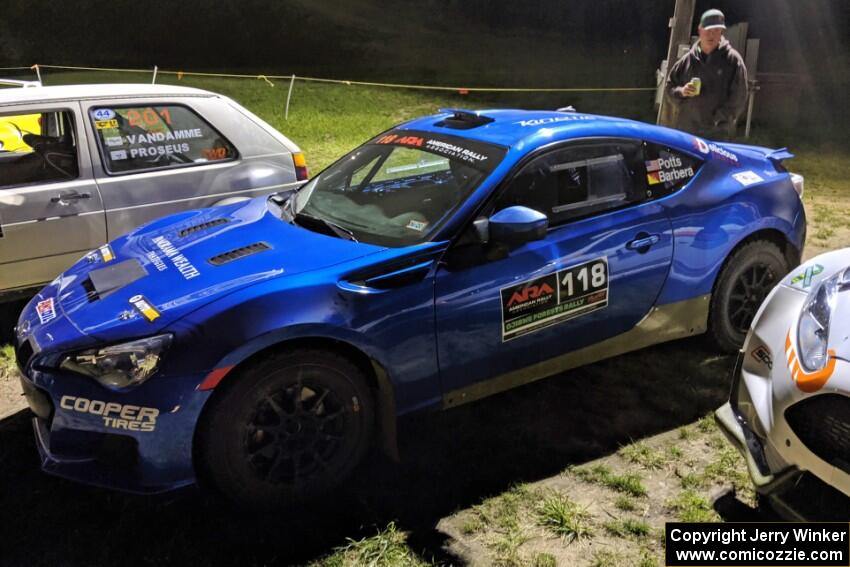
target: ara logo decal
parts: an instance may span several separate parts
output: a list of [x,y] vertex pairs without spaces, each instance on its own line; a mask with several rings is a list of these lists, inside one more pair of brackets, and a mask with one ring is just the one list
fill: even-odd
[[548,284],[544,283],[541,285],[530,285],[519,291],[513,293],[507,305],[510,308],[518,304],[526,304],[531,300],[536,300],[542,296],[549,296],[553,294],[554,290]]
[[834,372],[836,365],[835,350],[829,349],[827,355],[828,357],[826,365],[820,370],[810,373],[805,371],[800,362],[792,341],[790,329],[786,337],[785,347],[786,361],[792,380],[800,391],[808,393],[818,392],[827,382]]
[[824,268],[822,265],[816,264],[808,267],[805,271],[794,276],[790,281],[791,285],[798,285],[802,288],[807,288],[811,286],[813,278],[823,272]]

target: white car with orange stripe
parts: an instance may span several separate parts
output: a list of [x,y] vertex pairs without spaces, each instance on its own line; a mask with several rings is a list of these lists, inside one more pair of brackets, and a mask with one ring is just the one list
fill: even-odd
[[743,454],[758,493],[773,500],[806,471],[850,497],[850,248],[820,255],[792,271],[768,296],[754,320],[736,365],[730,401],[716,411],[715,416],[722,430]]

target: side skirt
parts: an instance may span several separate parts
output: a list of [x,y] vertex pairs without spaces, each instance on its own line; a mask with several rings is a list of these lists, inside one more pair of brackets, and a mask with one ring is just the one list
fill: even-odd
[[655,307],[631,330],[596,344],[571,352],[462,388],[446,393],[443,398],[443,408],[447,409],[475,401],[506,390],[560,373],[564,371],[660,343],[703,333],[707,330],[710,294],[691,299]]

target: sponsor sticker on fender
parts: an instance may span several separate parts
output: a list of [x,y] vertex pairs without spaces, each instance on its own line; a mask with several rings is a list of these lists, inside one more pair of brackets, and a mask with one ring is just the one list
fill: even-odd
[[115,257],[110,245],[106,244],[99,248],[99,252],[101,256],[104,263],[107,263],[113,260]]
[[143,432],[151,432],[155,430],[157,418],[160,412],[155,408],[95,400],[80,397],[65,395],[60,400],[60,407],[65,410],[97,416],[103,419],[103,425],[108,428]]
[[733,178],[737,180],[740,184],[746,187],[747,186],[764,181],[764,179],[756,173],[752,171],[746,171],[733,174]]
[[811,286],[814,277],[822,273],[825,268],[819,264],[814,264],[814,265],[807,267],[805,271],[797,274],[789,281],[792,286],[798,285],[801,288],[807,288]]
[[56,313],[55,309],[54,298],[48,298],[48,299],[38,302],[36,306],[36,312],[42,325],[56,318]]
[[770,353],[766,347],[762,345],[750,352],[754,359],[768,367],[768,369],[772,369],[773,362]]
[[500,295],[502,306],[502,340],[506,341],[529,333],[606,307],[608,303],[608,282],[609,278],[607,257],[601,257],[591,261],[500,289]]
[[141,295],[135,295],[130,298],[129,301],[137,311],[149,321],[151,322],[160,317],[159,311],[145,298]]

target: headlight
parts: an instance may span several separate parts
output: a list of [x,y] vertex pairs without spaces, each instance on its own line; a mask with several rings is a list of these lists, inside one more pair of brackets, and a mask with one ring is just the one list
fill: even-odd
[[61,368],[93,378],[105,387],[116,389],[125,388],[143,383],[157,371],[162,355],[171,343],[172,335],[164,334],[126,343],[100,348],[90,349],[65,356],[60,363]]
[[802,310],[798,324],[797,340],[800,360],[803,367],[806,371],[811,372],[822,369],[827,363],[827,352],[830,320],[836,296],[844,274],[839,273],[820,282],[810,295]]

